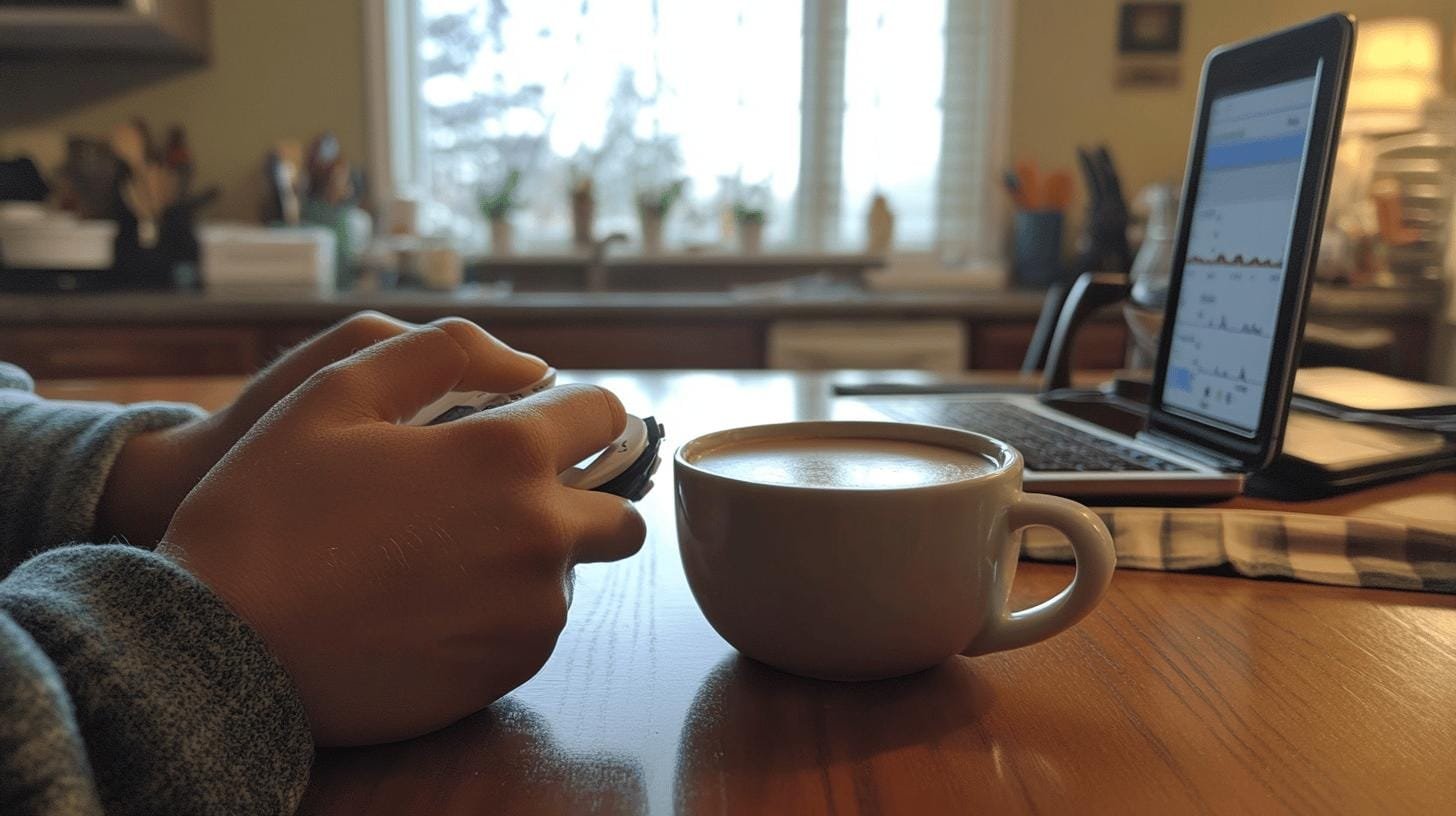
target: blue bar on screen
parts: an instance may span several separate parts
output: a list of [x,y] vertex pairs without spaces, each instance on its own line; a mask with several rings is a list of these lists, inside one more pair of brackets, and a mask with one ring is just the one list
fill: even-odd
[[1204,169],[1209,170],[1218,170],[1300,160],[1303,153],[1306,137],[1303,132],[1274,138],[1224,143],[1210,146],[1205,150]]
[[1191,392],[1193,385],[1193,377],[1192,372],[1189,368],[1183,367],[1173,367],[1169,372],[1170,386],[1184,392]]

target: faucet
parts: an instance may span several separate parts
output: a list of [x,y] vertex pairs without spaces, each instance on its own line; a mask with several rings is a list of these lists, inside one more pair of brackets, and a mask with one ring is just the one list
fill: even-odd
[[603,292],[607,290],[607,269],[605,263],[605,259],[609,246],[614,243],[625,243],[629,240],[627,235],[622,232],[614,232],[592,242],[589,264],[586,270],[586,290],[592,292]]

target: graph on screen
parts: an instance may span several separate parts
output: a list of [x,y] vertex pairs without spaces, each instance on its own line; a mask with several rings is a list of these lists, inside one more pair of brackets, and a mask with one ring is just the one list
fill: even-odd
[[1164,404],[1251,436],[1257,429],[1280,311],[1315,82],[1311,77],[1216,99],[1211,106],[1209,130],[1190,230],[1162,397]]

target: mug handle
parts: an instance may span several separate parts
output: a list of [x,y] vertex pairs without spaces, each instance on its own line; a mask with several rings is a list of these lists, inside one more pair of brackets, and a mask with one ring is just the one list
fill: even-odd
[[1043,494],[1021,494],[1008,511],[1008,535],[1024,527],[1040,525],[1057,529],[1069,539],[1075,556],[1076,568],[1071,583],[1050,599],[1027,609],[1008,613],[1003,610],[996,613],[963,654],[976,655],[1018,648],[1044,640],[1072,626],[1093,610],[1100,600],[1111,580],[1116,560],[1112,538],[1103,521],[1088,508],[1067,499]]

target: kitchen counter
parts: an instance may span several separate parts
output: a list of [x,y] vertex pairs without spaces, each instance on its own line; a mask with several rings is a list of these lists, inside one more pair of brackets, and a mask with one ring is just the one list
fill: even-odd
[[[951,291],[935,293],[815,292],[765,292],[750,294],[730,292],[521,292],[498,296],[488,289],[468,288],[449,293],[420,291],[349,292],[326,296],[218,295],[191,292],[24,295],[0,294],[0,325],[10,326],[85,323],[169,324],[190,323],[330,322],[364,309],[376,309],[407,319],[426,319],[453,314],[481,321],[504,319],[655,319],[900,318],[1033,319],[1039,314],[1044,293],[1030,290]],[[1315,317],[1429,317],[1441,308],[1427,293],[1392,290],[1356,290],[1324,288],[1315,291],[1310,310]]]
[[[764,368],[772,358],[783,320],[850,322],[857,338],[876,346],[874,337],[885,337],[887,347],[906,336],[906,327],[934,321],[940,337],[961,337],[942,349],[974,370],[1018,369],[1031,339],[1044,294],[1037,291],[962,291],[931,293],[873,293],[841,285],[808,288],[770,283],[730,292],[514,292],[479,285],[449,293],[418,291],[351,292],[332,295],[223,295],[204,293],[140,293],[0,295],[0,358],[26,367],[37,377],[236,375],[255,371],[287,348],[354,312],[373,308],[418,323],[453,314],[479,322],[508,344],[539,354],[561,368],[594,369],[629,368]],[[1323,326],[1394,331],[1399,357],[1387,370],[1400,376],[1424,377],[1430,364],[1437,299],[1392,291],[1330,290],[1316,293],[1311,316]],[[1073,361],[1079,368],[1112,369],[1125,363],[1128,337],[1119,309],[1112,306],[1087,323],[1077,338]]]

